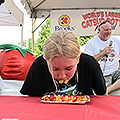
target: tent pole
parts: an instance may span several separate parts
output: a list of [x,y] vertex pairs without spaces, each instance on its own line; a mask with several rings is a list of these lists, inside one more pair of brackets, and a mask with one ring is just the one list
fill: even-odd
[[34,52],[34,32],[33,32],[35,28],[36,24],[36,18],[33,22],[33,18],[32,20],[32,38],[33,44],[32,42],[33,46],[33,54]]
[[33,26],[34,26],[33,21],[33,16],[32,19],[32,44],[33,54],[34,52],[34,34],[33,29],[34,31]]
[[21,25],[21,49],[23,46],[23,25]]
[[32,40],[33,50],[33,54],[34,52],[34,32],[33,31],[35,30],[36,22],[37,14],[37,10],[35,10],[35,20],[33,22],[33,14],[32,17]]
[[50,17],[50,13],[37,27],[34,31],[31,32],[35,32],[46,20],[47,19]]

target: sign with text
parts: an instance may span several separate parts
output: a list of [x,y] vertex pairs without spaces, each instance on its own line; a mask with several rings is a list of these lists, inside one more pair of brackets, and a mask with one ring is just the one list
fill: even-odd
[[51,20],[51,32],[55,31],[64,30],[71,31],[77,36],[82,36],[97,35],[98,31],[97,32],[98,24],[103,20],[109,20],[111,22],[113,31],[112,35],[120,35],[120,10],[99,10],[94,10],[91,9],[87,10],[53,10],[52,9],[50,18]]

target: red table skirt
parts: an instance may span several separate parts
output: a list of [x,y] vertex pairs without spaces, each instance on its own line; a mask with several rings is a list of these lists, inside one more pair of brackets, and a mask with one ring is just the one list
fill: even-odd
[[4,118],[8,119],[29,120],[120,120],[120,96],[91,96],[91,102],[83,105],[71,104],[62,104],[40,103],[39,101],[39,97],[35,97],[17,96],[0,96],[0,120],[1,120]]

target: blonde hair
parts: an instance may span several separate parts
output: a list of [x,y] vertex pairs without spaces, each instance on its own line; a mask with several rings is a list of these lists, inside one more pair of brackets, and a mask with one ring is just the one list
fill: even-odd
[[44,56],[47,61],[50,57],[52,59],[56,56],[64,55],[65,56],[69,58],[75,59],[73,58],[78,58],[78,57],[80,54],[80,47],[78,43],[77,39],[73,33],[72,32],[64,31],[56,31],[58,32],[53,32],[50,36],[46,41],[44,45]]
[[52,59],[56,56],[65,56],[72,59],[77,58],[80,56],[80,47],[78,43],[77,38],[75,36],[72,32],[64,31],[59,31],[57,32],[53,32],[50,36],[46,41],[44,45],[44,58],[47,60],[51,59],[51,67],[50,65],[52,72],[52,78],[56,88],[56,93],[58,90],[56,83],[54,79],[52,67]]

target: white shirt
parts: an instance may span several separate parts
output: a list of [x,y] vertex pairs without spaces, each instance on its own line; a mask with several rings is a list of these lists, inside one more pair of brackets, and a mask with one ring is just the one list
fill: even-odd
[[[93,38],[86,43],[85,50],[84,52],[90,55],[92,55],[92,56],[97,54],[103,50],[107,45],[108,47],[111,40],[113,41],[112,47],[114,48],[111,49],[111,53],[109,54],[107,58],[105,57],[107,56],[105,56],[98,61],[100,65],[102,70],[104,74],[104,75],[108,75],[112,73],[116,70],[118,70],[119,64],[119,60],[118,60],[120,53],[120,40],[118,38],[114,37],[112,37],[106,41],[103,41],[97,36]],[[103,71],[103,69],[105,66],[105,70]],[[105,62],[106,58],[107,60],[105,64]]]

